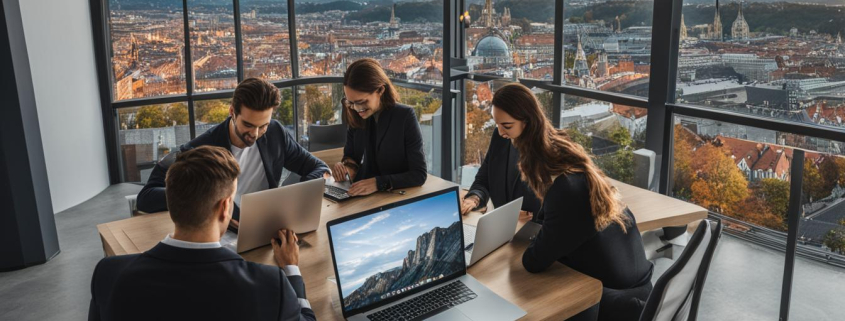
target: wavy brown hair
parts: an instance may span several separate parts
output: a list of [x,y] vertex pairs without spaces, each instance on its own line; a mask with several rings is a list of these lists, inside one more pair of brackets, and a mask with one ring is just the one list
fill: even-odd
[[[376,60],[369,58],[365,58],[356,61],[349,65],[343,77],[343,86],[348,87],[354,90],[367,93],[372,93],[383,87],[384,91],[381,96],[380,102],[383,108],[391,108],[398,103],[400,97],[389,78]],[[356,113],[352,112],[348,107],[344,106],[342,115],[344,122],[352,128],[363,128],[365,123],[363,118]]]
[[519,83],[514,83],[503,86],[495,92],[492,100],[493,106],[505,112],[515,119],[524,122],[525,126],[521,134],[512,141],[520,154],[518,166],[523,179],[542,202],[557,176],[584,172],[589,190],[591,209],[596,230],[600,231],[614,223],[619,224],[623,231],[627,232],[628,217],[624,214],[618,191],[607,181],[604,173],[592,160],[589,155],[581,145],[572,141],[564,130],[556,129],[545,116],[538,101],[530,89]]

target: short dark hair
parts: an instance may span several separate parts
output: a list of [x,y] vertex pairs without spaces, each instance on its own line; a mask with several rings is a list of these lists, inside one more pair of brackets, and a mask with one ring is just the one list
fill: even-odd
[[263,111],[274,108],[280,105],[281,101],[280,93],[277,87],[270,83],[262,79],[256,78],[249,78],[242,81],[236,88],[233,95],[232,104],[236,115],[240,114],[242,106],[257,111]]
[[197,230],[205,226],[209,221],[218,201],[231,195],[234,189],[233,183],[237,178],[240,172],[239,165],[230,152],[224,148],[213,146],[201,146],[179,154],[176,160],[169,168],[166,175],[166,199],[171,218],[177,227],[190,230]]

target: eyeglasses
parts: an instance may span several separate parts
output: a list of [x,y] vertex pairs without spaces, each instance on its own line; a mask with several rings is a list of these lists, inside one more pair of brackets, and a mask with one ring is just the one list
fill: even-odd
[[358,109],[354,108],[356,107],[354,106],[363,107],[366,105],[366,101],[361,103],[356,103],[351,101],[346,98],[342,98],[341,102],[343,106],[348,108],[353,109],[357,111]]

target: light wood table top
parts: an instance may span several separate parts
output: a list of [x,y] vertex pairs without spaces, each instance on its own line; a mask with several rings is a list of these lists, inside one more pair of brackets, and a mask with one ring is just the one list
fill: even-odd
[[622,197],[622,200],[628,207],[634,215],[639,231],[643,232],[664,227],[681,226],[706,218],[709,212],[703,207],[644,189],[614,180],[610,178],[611,183],[618,189]]
[[[528,312],[525,320],[565,319],[598,303],[601,296],[601,282],[558,263],[542,273],[530,274],[522,267],[521,256],[528,244],[527,240],[515,238],[514,242],[506,244],[471,267],[469,273],[493,291]],[[352,199],[342,203],[334,203],[324,198],[320,226],[315,232],[307,233],[300,238],[304,243],[300,249],[300,268],[305,282],[309,300],[317,316],[322,320],[341,320],[342,316],[337,309],[332,307],[330,291],[336,291],[336,287],[326,279],[334,276],[326,227],[328,221],[391,203],[455,186],[451,182],[429,175],[427,182],[421,187],[405,189],[406,195],[381,192],[365,197]],[[174,230],[168,213],[156,213],[98,225],[106,256],[139,253],[149,250]],[[241,254],[246,260],[264,264],[275,265],[270,245]],[[472,214],[467,217],[467,224],[474,224],[481,214]]]

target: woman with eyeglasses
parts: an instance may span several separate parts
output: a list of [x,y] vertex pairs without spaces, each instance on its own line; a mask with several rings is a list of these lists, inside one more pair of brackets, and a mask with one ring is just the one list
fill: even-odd
[[333,178],[339,182],[350,180],[354,182],[348,191],[351,196],[369,195],[377,191],[386,191],[423,185],[427,177],[427,169],[421,132],[414,110],[410,107],[399,103],[399,95],[378,62],[373,59],[365,58],[352,63],[345,72],[343,81],[345,96],[343,100],[343,118],[348,127],[347,138],[342,161],[334,165],[332,169]]
[[554,127],[546,117],[533,93],[526,87],[518,83],[504,86],[494,93],[492,115],[502,137],[510,139],[519,152],[518,165],[522,178],[543,204],[534,219],[543,226],[522,256],[524,269],[537,274],[557,261],[601,281],[603,286],[601,302],[569,320],[638,320],[652,287],[651,280],[653,265],[646,259],[642,240],[633,215],[621,203],[619,194],[581,145],[572,141],[565,132]]

